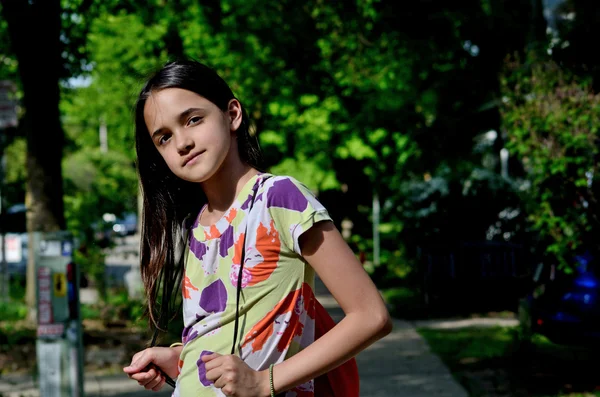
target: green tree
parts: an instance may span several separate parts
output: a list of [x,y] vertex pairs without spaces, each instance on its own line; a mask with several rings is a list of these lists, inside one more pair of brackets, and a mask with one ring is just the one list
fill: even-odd
[[[54,0],[40,1],[0,0],[2,20],[0,24],[0,37],[9,38],[10,48],[2,55],[9,68],[3,74],[13,75],[12,71],[16,69],[16,79],[22,95],[21,102],[23,113],[20,119],[18,135],[25,137],[27,145],[26,165],[27,175],[27,232],[60,230],[65,228],[62,175],[61,165],[64,137],[59,108],[60,96],[60,81],[77,74],[85,64],[83,60],[82,44],[85,40],[86,18],[93,2],[85,0],[65,1]],[[35,278],[33,256],[30,251],[27,278],[27,300],[31,315],[35,316]],[[35,25],[35,32],[30,30]]]

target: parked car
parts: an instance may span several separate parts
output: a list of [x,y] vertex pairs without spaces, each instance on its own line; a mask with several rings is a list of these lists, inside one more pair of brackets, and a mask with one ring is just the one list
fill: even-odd
[[565,345],[582,345],[587,346],[600,345],[600,295],[599,260],[588,253],[575,257],[574,262],[575,270],[570,274],[558,270],[555,265],[540,265],[535,274],[533,290],[520,300],[519,311],[520,330],[519,335],[520,341],[524,347],[531,345],[531,339],[534,334],[544,335],[554,343]]
[[118,235],[123,236],[127,236],[135,234],[137,232],[138,220],[138,216],[134,213],[125,213],[122,218],[117,218],[112,227],[112,231]]
[[118,218],[113,214],[108,213],[103,215],[101,221],[93,223],[92,226],[96,240],[103,247],[107,247],[114,237],[123,237],[132,235],[138,232],[138,219],[137,214],[130,212],[122,214],[124,215]]

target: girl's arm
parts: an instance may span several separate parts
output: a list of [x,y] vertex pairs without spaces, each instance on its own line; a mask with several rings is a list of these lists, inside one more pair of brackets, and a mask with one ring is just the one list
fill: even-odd
[[[331,221],[317,223],[304,233],[299,239],[302,255],[314,269],[344,311],[346,315],[334,328],[303,350],[273,368],[273,379],[276,392],[282,392],[319,376],[340,365],[360,352],[374,342],[391,332],[392,325],[388,311],[376,287],[340,234]],[[265,395],[270,395],[270,386],[266,384]],[[268,380],[268,373],[264,375]]]
[[[392,326],[389,314],[377,289],[339,233],[331,221],[323,221],[316,224],[300,236],[299,243],[302,255],[314,269],[345,312],[346,317],[328,332],[306,348],[273,368],[273,377],[275,392],[280,393],[317,377],[340,365],[391,331]],[[200,357],[205,363],[207,379],[211,381],[227,395],[243,397],[268,397],[270,394],[269,370],[254,371],[235,355],[224,356],[215,353]]]

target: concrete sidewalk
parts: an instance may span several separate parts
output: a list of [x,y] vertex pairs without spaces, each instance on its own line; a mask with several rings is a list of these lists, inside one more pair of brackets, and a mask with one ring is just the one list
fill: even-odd
[[[425,340],[417,333],[413,324],[402,320],[394,320],[394,328],[391,334],[371,346],[357,356],[361,385],[360,397],[468,397],[467,393],[452,377],[450,373],[439,358],[431,352]],[[124,375],[96,376],[88,374],[85,381],[85,397],[105,397],[109,396],[120,397],[166,397],[171,395],[172,389],[167,386],[160,392],[150,392],[143,389]],[[30,376],[0,376],[0,397],[39,397],[39,392]],[[317,283],[317,298],[325,306],[336,321],[340,321],[344,314],[337,303],[321,283]]]
[[[361,386],[360,397],[468,397],[467,392],[456,382],[447,368],[439,358],[431,352],[427,343],[416,331],[415,327],[409,322],[403,320],[393,319],[394,327],[391,334],[372,345],[357,356]],[[319,300],[337,322],[345,315],[338,304],[322,285],[317,284],[316,288]]]

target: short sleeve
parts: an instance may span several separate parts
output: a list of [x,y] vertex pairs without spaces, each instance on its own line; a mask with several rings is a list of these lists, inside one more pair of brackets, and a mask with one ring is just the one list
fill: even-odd
[[271,179],[270,185],[266,190],[266,207],[278,230],[282,242],[291,250],[301,256],[301,250],[298,241],[301,235],[308,230],[315,224],[322,221],[331,221],[331,218],[325,208],[317,199],[311,191],[303,184],[293,178],[289,177],[278,176]]

